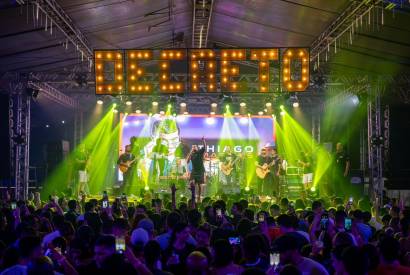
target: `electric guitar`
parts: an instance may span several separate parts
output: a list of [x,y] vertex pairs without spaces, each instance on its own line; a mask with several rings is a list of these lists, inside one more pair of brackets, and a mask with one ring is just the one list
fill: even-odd
[[238,156],[235,160],[231,161],[230,160],[227,164],[221,163],[221,167],[220,168],[223,174],[227,176],[229,176],[233,170],[234,168],[235,163],[239,160],[239,158]]
[[257,166],[256,169],[256,175],[259,177],[257,178],[263,179],[265,178],[267,174],[271,172],[270,169],[274,164],[275,166],[275,160],[274,160],[269,164],[265,163],[261,166]]
[[119,170],[123,173],[126,173],[137,159],[136,157],[134,160],[133,160],[122,162],[117,166],[119,166]]

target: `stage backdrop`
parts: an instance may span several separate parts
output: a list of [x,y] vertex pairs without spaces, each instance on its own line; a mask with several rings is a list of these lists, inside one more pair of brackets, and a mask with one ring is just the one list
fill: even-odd
[[258,154],[260,148],[266,145],[275,146],[274,133],[274,122],[271,116],[230,117],[224,116],[194,115],[180,115],[176,116],[156,115],[153,116],[132,114],[122,117],[120,141],[120,153],[124,152],[124,146],[131,143],[131,139],[134,137],[134,146],[148,167],[150,155],[157,139],[161,137],[162,142],[169,150],[168,158],[171,163],[174,160],[176,152],[185,157],[189,152],[192,145],[196,144],[200,146],[202,137],[205,137],[207,144],[206,152],[210,155],[214,153],[217,155],[226,151],[228,146],[237,153],[250,154],[254,155]]

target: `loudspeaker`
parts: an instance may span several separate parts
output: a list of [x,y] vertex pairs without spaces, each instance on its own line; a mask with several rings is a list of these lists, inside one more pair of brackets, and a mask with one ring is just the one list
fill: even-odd
[[409,180],[410,176],[410,119],[409,121],[410,113],[410,105],[401,104],[399,105],[390,105],[389,133],[390,132],[389,152],[388,168],[386,187],[390,189],[400,189],[409,190],[410,188]]
[[70,146],[68,141],[62,140],[55,142],[50,142],[46,144],[45,149],[46,156],[46,160],[48,171],[52,170],[68,156],[70,150]]

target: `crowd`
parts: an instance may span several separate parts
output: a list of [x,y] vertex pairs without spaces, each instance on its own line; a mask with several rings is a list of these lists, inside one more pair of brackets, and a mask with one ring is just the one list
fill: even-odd
[[179,198],[178,204],[167,198],[159,199],[146,197],[138,203],[128,202],[126,197],[117,198],[113,201],[92,199],[83,197],[79,200],[52,197],[46,202],[42,202],[37,192],[27,200],[14,202],[8,197],[2,199],[0,217],[0,274],[122,274],[270,274],[349,274],[353,275],[370,274],[410,274],[410,210],[400,206],[393,200],[382,206],[372,205],[368,199],[364,198],[356,202],[339,198],[299,199],[291,201],[283,197],[275,203],[271,201],[260,201],[258,197],[245,199],[237,195],[223,196],[216,198],[204,198],[201,203],[196,204],[185,198]]

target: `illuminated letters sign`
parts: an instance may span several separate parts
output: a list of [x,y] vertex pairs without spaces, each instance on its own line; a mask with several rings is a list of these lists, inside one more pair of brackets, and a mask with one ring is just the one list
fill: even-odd
[[[149,49],[113,50],[94,50],[96,94],[123,94],[128,95],[153,93],[156,88],[161,93],[195,93],[200,91],[210,92],[248,92],[248,85],[255,84],[259,93],[272,93],[272,85],[281,86],[283,90],[291,92],[300,92],[306,90],[309,84],[309,48],[256,48],[254,49],[169,49],[153,50]],[[240,76],[247,74],[256,76],[255,83],[249,83]]]

